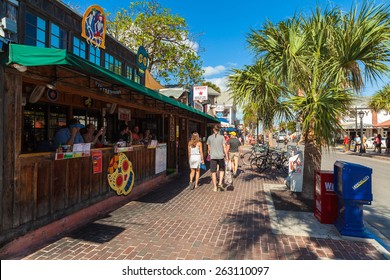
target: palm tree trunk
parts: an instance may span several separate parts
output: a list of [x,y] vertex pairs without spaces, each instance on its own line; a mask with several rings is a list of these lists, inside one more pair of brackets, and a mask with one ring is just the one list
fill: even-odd
[[303,181],[302,196],[308,199],[314,199],[314,181],[315,171],[320,170],[321,166],[321,147],[317,145],[315,140],[315,136],[312,130],[305,136],[304,162],[303,177]]

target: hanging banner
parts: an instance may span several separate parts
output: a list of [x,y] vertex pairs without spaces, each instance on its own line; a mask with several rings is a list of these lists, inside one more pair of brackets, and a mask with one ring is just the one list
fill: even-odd
[[196,101],[204,101],[208,99],[208,86],[194,86],[193,89],[193,100]]
[[82,23],[82,32],[81,36],[86,39],[88,44],[92,44],[99,48],[105,49],[106,24],[106,16],[103,10],[100,6],[96,5],[91,5],[85,12],[83,16]]
[[107,173],[108,173],[107,178],[108,176],[108,182],[111,188],[116,191],[117,195],[126,195],[130,193],[133,187],[135,178],[133,169],[132,168],[132,164],[124,153],[118,153],[113,156],[110,161]]
[[142,46],[141,45],[138,49],[137,56],[137,63],[139,70],[139,75],[143,77],[145,76],[145,72],[148,66],[149,60],[149,58],[146,49]]
[[100,150],[96,150],[92,151],[92,156],[93,170],[93,174],[102,173],[102,151]]
[[118,110],[118,120],[129,121],[131,120],[131,110],[129,109],[119,107]]

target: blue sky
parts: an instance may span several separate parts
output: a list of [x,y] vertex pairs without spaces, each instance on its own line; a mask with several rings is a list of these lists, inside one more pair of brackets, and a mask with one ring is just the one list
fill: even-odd
[[[322,7],[331,6],[336,6],[348,12],[352,3],[360,4],[364,1],[338,0],[331,1],[309,0],[249,0],[245,1],[225,0],[157,0],[162,6],[170,9],[173,14],[177,14],[186,19],[190,32],[196,35],[200,48],[200,55],[206,71],[205,78],[223,88],[225,78],[231,68],[240,68],[253,62],[253,54],[247,49],[246,37],[251,30],[260,28],[267,19],[275,23],[288,18],[299,12],[310,12],[318,2]],[[112,13],[121,8],[128,8],[131,0],[64,0],[65,3],[79,6],[82,12],[93,3]],[[384,77],[384,82],[380,82],[376,85],[368,85],[362,95],[370,95],[390,81],[390,77]],[[376,0],[377,4],[388,2],[385,0]]]

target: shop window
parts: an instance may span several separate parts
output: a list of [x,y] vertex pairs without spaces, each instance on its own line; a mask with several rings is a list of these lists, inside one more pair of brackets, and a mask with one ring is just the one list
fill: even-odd
[[128,66],[126,68],[126,76],[129,80],[133,80],[133,73],[134,69],[132,67]]
[[86,43],[78,38],[77,37],[73,37],[73,53],[78,56],[84,59],[86,58]]
[[141,83],[141,78],[137,72],[136,68],[135,70],[134,68],[134,73],[133,80],[137,83]]
[[38,104],[27,104],[24,108],[23,131],[22,148],[22,152],[27,153],[36,152],[44,143],[47,148],[50,151],[50,143],[47,137],[47,106]]
[[55,135],[57,131],[61,128],[66,127],[67,123],[67,118],[66,109],[65,107],[55,106],[50,106],[49,121],[49,138],[50,140],[54,140]]
[[74,109],[73,112],[73,117],[79,120],[80,123],[84,125],[92,124],[97,128],[100,126],[99,123],[100,112],[99,111],[87,110],[78,109]]
[[117,74],[121,75],[121,73],[122,63],[111,55],[107,53],[105,53],[105,68]]
[[105,68],[109,70],[114,71],[114,57],[111,55],[107,53],[105,55]]
[[122,64],[119,60],[115,60],[114,65],[114,72],[119,75],[123,74],[122,73],[121,68],[122,70]]
[[52,48],[63,49],[67,49],[67,32],[59,27],[59,26],[53,23],[51,23],[51,25],[50,44]]
[[[1,15],[1,19],[4,15],[7,19],[12,21],[15,25],[16,27],[17,23],[18,6],[18,2],[11,1],[3,1],[3,4],[0,4],[0,10],[2,9],[4,10],[0,13]],[[5,29],[5,37],[3,33],[3,36],[12,41],[17,41],[17,27],[15,31],[14,29],[13,32],[9,32]]]
[[25,44],[28,45],[34,46],[45,47],[46,45],[46,21],[43,19],[30,13],[26,12],[26,16],[25,33],[26,34],[25,39]]
[[92,45],[90,45],[89,48],[89,61],[95,64],[100,65],[100,59],[101,55],[100,53],[100,49],[95,47]]

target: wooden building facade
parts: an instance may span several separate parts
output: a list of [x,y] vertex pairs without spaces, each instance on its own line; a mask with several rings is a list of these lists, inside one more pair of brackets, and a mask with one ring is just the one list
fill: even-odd
[[[105,50],[90,44],[80,36],[82,29],[82,17],[60,2],[51,0],[35,0],[17,1],[0,0],[0,18],[14,16],[17,32],[5,33],[3,38],[7,45],[0,54],[0,104],[2,115],[0,122],[0,256],[8,257],[24,246],[16,243],[22,236],[55,223],[61,222],[56,229],[40,233],[50,238],[62,231],[70,230],[96,217],[146,193],[158,186],[158,182],[166,178],[167,172],[176,173],[188,167],[187,144],[190,131],[195,130],[205,137],[208,124],[219,123],[217,119],[145,87],[143,77],[139,74],[136,61],[137,55],[109,36],[105,36]],[[84,124],[92,123],[97,127],[107,127],[107,140],[110,144],[91,150],[101,153],[102,172],[93,173],[94,161],[93,156],[86,156],[56,160],[56,151],[52,144],[56,130],[70,118],[77,118]],[[145,145],[134,145],[127,151],[123,152],[131,163],[134,176],[134,187],[128,195],[118,195],[109,184],[107,177],[113,161],[118,152],[113,145],[115,141],[114,136],[122,123],[152,131],[159,144],[156,148]],[[158,157],[159,149],[163,149],[163,170],[158,167]],[[120,109],[132,116],[124,120],[120,117]]]

